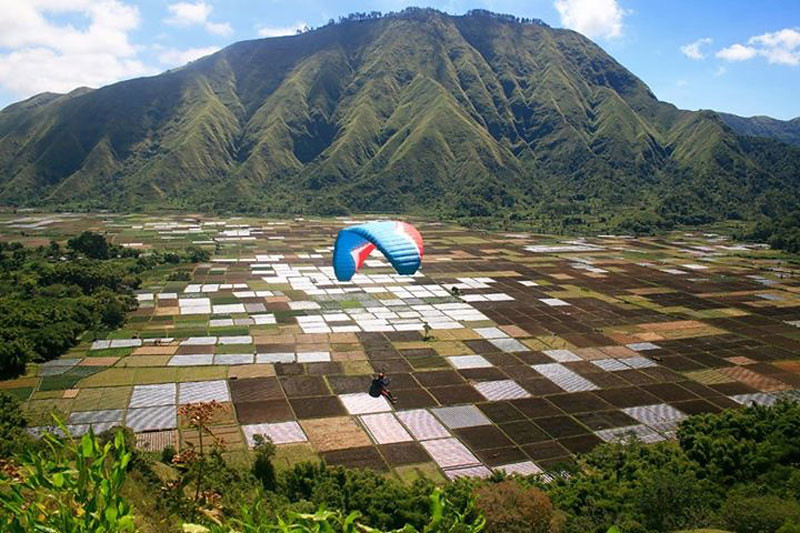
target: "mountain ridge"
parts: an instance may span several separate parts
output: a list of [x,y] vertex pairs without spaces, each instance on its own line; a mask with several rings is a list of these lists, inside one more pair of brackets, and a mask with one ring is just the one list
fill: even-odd
[[800,146],[800,117],[787,120],[782,120],[763,115],[759,115],[748,117],[744,117],[729,113],[717,112],[724,122],[735,131],[741,135],[770,138],[796,146]]
[[[754,141],[742,141],[717,113],[684,111],[656,99],[648,87],[593,42],[574,32],[481,11],[456,17],[428,9],[408,9],[396,15],[349,19],[295,36],[241,42],[157,76],[126,81],[68,97],[51,97],[0,113],[0,202],[9,205],[73,205],[124,209],[146,206],[286,212],[415,211],[472,216],[559,211],[577,215],[599,213],[612,205],[672,217],[677,186],[689,205],[711,203],[707,218],[722,219],[741,210],[783,209],[800,187],[791,172],[775,172],[774,161],[751,155]],[[785,191],[784,199],[762,187],[774,181]],[[776,158],[793,170],[800,157]]]

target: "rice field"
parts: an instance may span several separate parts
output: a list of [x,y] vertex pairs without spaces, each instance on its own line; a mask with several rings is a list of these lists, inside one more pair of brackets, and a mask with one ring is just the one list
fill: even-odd
[[[694,232],[647,238],[608,235],[583,238],[479,232],[445,224],[414,220],[426,242],[422,269],[413,277],[396,275],[377,250],[350,283],[337,283],[329,263],[337,229],[359,221],[342,219],[288,220],[137,215],[4,213],[0,215],[0,239],[43,245],[89,229],[107,234],[115,243],[146,251],[201,246],[213,252],[210,262],[193,266],[186,281],[167,281],[169,266],[148,273],[137,296],[140,308],[131,314],[125,327],[101,339],[88,339],[60,359],[31,367],[28,375],[0,383],[0,388],[21,398],[36,432],[49,428],[54,413],[63,418],[73,434],[125,424],[134,430],[140,447],[154,450],[190,442],[198,437],[177,412],[180,405],[214,400],[222,405],[212,426],[231,454],[245,455],[256,434],[268,435],[278,447],[278,462],[313,460],[396,473],[405,479],[411,471],[444,478],[491,475],[492,470],[523,473],[549,472],[599,443],[636,436],[647,443],[674,438],[677,424],[687,416],[755,403],[769,405],[784,396],[800,398],[800,274],[758,246],[732,242],[723,236]],[[395,405],[366,393],[374,372],[386,372],[398,401]]]

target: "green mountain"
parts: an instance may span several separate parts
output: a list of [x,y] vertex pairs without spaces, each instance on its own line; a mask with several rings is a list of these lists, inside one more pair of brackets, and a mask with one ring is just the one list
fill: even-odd
[[718,113],[724,122],[736,132],[741,135],[770,138],[778,140],[785,143],[800,146],[800,117],[789,120],[780,120],[765,116],[743,117],[726,113]]
[[359,15],[295,36],[239,42],[216,53],[160,75],[63,95],[43,94],[0,111],[0,204],[119,208],[166,207],[297,212],[385,211],[428,212],[474,216],[541,213],[557,216],[598,216],[614,207],[676,221],[710,220],[786,209],[800,199],[800,152],[775,141],[739,137],[714,112],[687,112],[657,100],[645,84],[588,39],[572,31],[551,28],[540,22],[477,11],[454,17],[429,9],[411,9],[385,16]]

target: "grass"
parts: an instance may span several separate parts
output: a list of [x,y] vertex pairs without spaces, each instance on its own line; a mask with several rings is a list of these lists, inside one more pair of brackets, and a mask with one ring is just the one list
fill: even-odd
[[126,367],[130,368],[139,367],[166,367],[172,356],[168,355],[141,355],[137,356],[129,357],[118,362],[116,367]]
[[25,404],[23,408],[31,426],[44,425],[54,424],[54,416],[62,420],[66,420],[69,414],[73,409],[73,401],[69,399],[46,399],[44,400],[32,400]]
[[227,345],[217,345],[215,348],[215,353],[220,354],[232,354],[251,353],[255,353],[255,345],[251,344],[231,344]]
[[369,361],[364,360],[362,361],[345,361],[341,362],[343,371],[345,375],[368,375],[373,374],[375,370]]
[[277,447],[275,456],[273,462],[277,468],[286,469],[299,462],[315,462],[319,461],[319,456],[313,450],[310,444],[304,443],[299,444],[292,444]]
[[226,379],[227,375],[227,366],[212,366],[188,367],[178,367],[174,381],[181,382],[196,381],[217,380]]
[[132,338],[137,335],[137,331],[131,328],[126,327],[109,333],[106,338],[109,339],[128,339]]
[[444,483],[446,480],[434,463],[423,463],[423,464],[399,466],[394,469],[398,477],[407,485],[412,485],[417,479],[428,479],[436,483]]
[[430,347],[436,351],[440,356],[452,356],[470,353],[470,350],[463,343],[456,341],[434,341],[430,343]]
[[207,318],[198,318],[199,315],[176,315],[171,317],[176,325],[184,328],[193,327],[201,327],[205,326]]
[[122,347],[120,348],[112,348],[96,350],[89,350],[86,355],[89,357],[124,357],[129,355],[133,352],[133,348],[129,347]]
[[211,301],[212,305],[237,304],[241,303],[239,299],[232,295],[211,295]]
[[121,387],[85,388],[81,388],[77,396],[73,402],[73,410],[78,411],[82,411],[106,409],[124,409],[127,405],[133,388],[129,386],[123,386]]
[[33,391],[33,387],[22,387],[18,388],[5,389],[1,390],[0,389],[0,393],[5,393],[16,398],[21,401],[26,401],[31,395]]
[[143,331],[139,334],[142,339],[146,339],[161,338],[170,337],[175,335],[175,330],[164,328],[165,329],[158,328],[160,329],[151,329]]
[[103,371],[103,367],[79,366],[73,368],[61,375],[49,376],[43,377],[39,387],[39,391],[48,391],[73,388],[76,384],[84,378]]
[[[81,388],[125,386],[134,384],[134,372],[132,369],[113,367],[104,370],[81,380],[79,384]],[[168,377],[162,381],[169,381]]]
[[208,336],[208,328],[199,329],[201,328],[176,328],[169,331],[169,337],[184,338],[200,336]]
[[[250,331],[247,326],[224,326],[226,327],[210,328],[211,334],[219,336],[235,336],[248,335]],[[239,353],[237,352],[226,352],[229,353]]]

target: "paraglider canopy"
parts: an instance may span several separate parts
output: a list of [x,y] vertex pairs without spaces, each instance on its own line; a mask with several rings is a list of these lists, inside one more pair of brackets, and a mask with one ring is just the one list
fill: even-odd
[[372,251],[377,247],[400,275],[413,275],[419,268],[423,252],[423,241],[419,232],[413,225],[400,221],[379,221],[348,227],[339,231],[334,247],[333,264],[335,275],[339,281],[349,281]]

